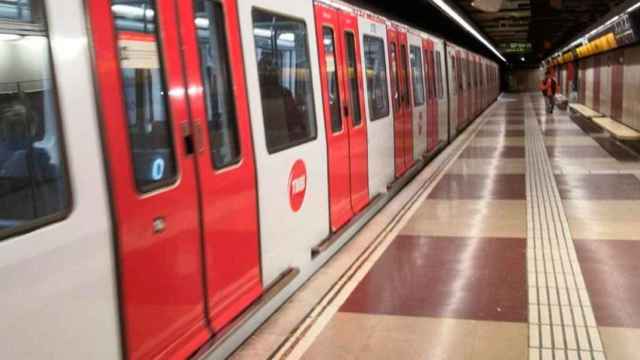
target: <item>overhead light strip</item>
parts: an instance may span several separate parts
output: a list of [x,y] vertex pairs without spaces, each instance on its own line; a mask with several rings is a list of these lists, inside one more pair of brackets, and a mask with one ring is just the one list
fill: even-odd
[[483,36],[472,26],[452,8],[443,0],[430,0],[437,6],[466,30],[474,36],[484,44],[488,48],[494,53],[503,61],[507,64],[507,61],[497,49]]
[[623,15],[621,14],[629,13],[640,7],[640,1],[636,2],[636,3],[625,10],[620,12],[620,14],[616,15],[603,24],[592,30],[588,33],[580,37],[564,48],[559,52],[555,54],[556,56],[563,53],[580,44],[581,43],[586,43],[588,38],[598,32],[602,30],[619,19]]

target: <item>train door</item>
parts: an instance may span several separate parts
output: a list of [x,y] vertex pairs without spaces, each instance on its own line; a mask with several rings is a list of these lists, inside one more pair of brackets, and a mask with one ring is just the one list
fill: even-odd
[[348,124],[349,134],[350,171],[351,191],[351,201],[352,209],[356,213],[363,209],[369,202],[368,169],[367,124],[365,120],[363,85],[362,62],[359,38],[358,18],[353,14],[341,11],[339,15],[343,60],[342,71],[345,91],[344,98],[347,105],[346,109],[347,113],[346,120]]
[[458,125],[458,96],[457,63],[455,51],[448,47],[446,54],[448,61],[447,60],[448,74],[448,85],[449,99],[448,103],[449,109],[448,119],[449,123],[449,139],[453,139],[457,133]]
[[403,149],[404,171],[408,169],[414,164],[413,151],[413,128],[412,123],[413,115],[411,86],[409,76],[409,67],[408,58],[409,54],[408,35],[406,31],[398,31],[399,69],[400,99],[403,115],[402,123],[403,133],[402,135],[404,144]]
[[368,198],[366,146],[366,132],[361,117],[359,84],[356,71],[357,65],[355,35],[355,17],[317,2],[315,6],[318,44],[322,44],[318,49],[323,100],[328,151],[330,208],[331,226],[333,231],[337,230],[351,219],[354,213],[366,205]]
[[182,48],[187,92],[192,122],[194,158],[198,172],[204,260],[204,270],[207,311],[211,325],[216,332],[223,327],[262,293],[259,258],[259,237],[254,152],[252,143],[241,48],[235,0],[228,1],[193,0],[176,2]]
[[470,53],[465,53],[464,65],[465,89],[465,99],[466,97],[465,106],[466,104],[465,113],[465,126],[469,124],[473,116],[473,99],[474,93],[472,75],[472,62]]
[[438,106],[435,92],[436,92],[434,80],[435,74],[433,56],[433,41],[425,39],[423,41],[425,60],[424,59],[425,67],[425,79],[427,83],[428,95],[428,119],[427,123],[428,128],[427,135],[427,151],[431,151],[436,148],[439,129],[437,118]]
[[464,80],[463,62],[461,50],[457,50],[455,59],[457,63],[457,100],[458,109],[457,107],[457,131],[461,130],[465,124],[465,97]]
[[412,155],[413,159],[418,159],[422,157],[427,149],[427,135],[429,130],[427,121],[428,117],[427,112],[432,110],[428,108],[427,101],[427,92],[425,88],[426,82],[424,67],[422,46],[423,44],[420,36],[412,33],[408,33],[409,61],[410,69],[409,78],[413,89],[412,96],[412,103],[411,132],[412,136],[409,138],[412,143]]
[[292,268],[302,268],[308,264],[312,248],[330,235],[330,229],[326,133],[324,125],[316,38],[315,33],[314,9],[312,1],[242,0],[237,2],[244,66],[247,82],[252,85],[247,88],[256,163],[260,228],[260,256],[263,284],[270,285]]
[[92,0],[87,3],[92,25],[97,78],[102,114],[105,148],[109,164],[120,280],[120,301],[127,355],[131,358],[186,357],[210,336],[205,316],[205,298],[203,277],[197,171],[193,152],[195,144],[189,138],[192,131],[183,81],[174,0],[142,0],[135,3],[115,0]]
[[434,51],[436,78],[436,98],[438,112],[437,114],[439,133],[438,138],[440,143],[446,143],[448,139],[448,97],[446,81],[446,76],[445,59],[443,58],[444,50],[444,42],[440,41],[436,41],[434,44]]
[[387,31],[390,75],[391,95],[393,109],[394,141],[395,176],[398,177],[402,175],[406,169],[404,161],[404,123],[404,113],[401,98],[401,88],[399,71],[398,46],[398,32],[394,27],[388,26]]
[[400,176],[413,164],[413,149],[411,131],[410,127],[412,114],[409,85],[407,77],[408,70],[407,57],[407,33],[392,26],[387,29],[389,42],[389,53],[391,73],[391,82],[393,91],[394,119],[395,149],[396,150],[395,157],[396,162],[395,171],[396,178]]
[[373,196],[385,192],[388,185],[394,180],[395,148],[398,138],[394,136],[394,109],[390,104],[390,93],[394,94],[395,90],[391,91],[389,86],[391,82],[388,76],[394,72],[388,72],[387,64],[391,64],[391,58],[387,60],[387,52],[386,48],[391,46],[387,41],[387,32],[385,24],[380,20],[371,17],[359,16],[358,21],[359,38],[362,45],[362,49],[359,55],[362,60],[365,99],[366,103],[367,135],[368,171],[369,192]]

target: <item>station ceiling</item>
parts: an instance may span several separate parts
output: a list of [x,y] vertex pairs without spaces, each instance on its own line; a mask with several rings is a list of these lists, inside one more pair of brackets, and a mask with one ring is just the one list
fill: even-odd
[[[581,32],[593,24],[620,4],[624,0],[455,0],[458,5],[494,43],[508,59],[511,64],[537,64],[553,52],[571,40]],[[486,7],[485,3],[499,3],[499,11],[484,11],[479,8]]]
[[[513,66],[538,66],[542,60],[605,15],[625,0],[447,0],[476,25]],[[384,14],[389,17],[443,37],[496,60],[495,55],[456,23],[444,15],[428,0],[391,1],[387,0],[346,0],[351,3]],[[489,8],[493,7],[498,11],[483,11],[482,7]]]

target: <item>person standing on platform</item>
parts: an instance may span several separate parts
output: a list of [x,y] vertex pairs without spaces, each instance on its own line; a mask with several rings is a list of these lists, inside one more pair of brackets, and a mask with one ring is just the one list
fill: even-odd
[[545,79],[541,82],[540,88],[544,97],[545,97],[546,109],[547,114],[553,114],[555,103],[555,97],[557,89],[557,83],[553,76],[551,71],[547,69]]

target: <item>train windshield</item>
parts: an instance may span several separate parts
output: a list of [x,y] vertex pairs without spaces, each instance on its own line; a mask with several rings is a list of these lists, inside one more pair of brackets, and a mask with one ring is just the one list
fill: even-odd
[[65,211],[70,204],[63,157],[61,153],[61,139],[58,121],[58,113],[49,47],[42,1],[30,0],[0,1],[0,212],[0,236],[17,229],[45,223]]

